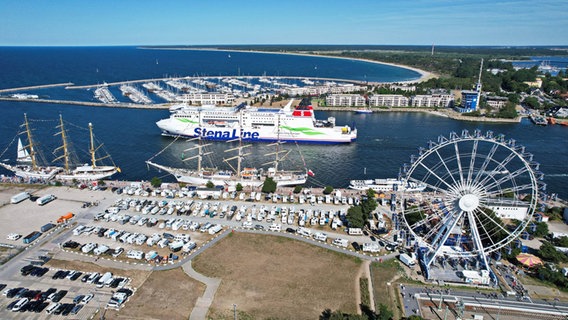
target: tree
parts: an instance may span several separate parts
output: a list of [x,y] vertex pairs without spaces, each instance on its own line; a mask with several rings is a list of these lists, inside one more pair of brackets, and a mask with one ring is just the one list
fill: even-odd
[[392,311],[384,304],[381,303],[379,306],[379,313],[377,319],[380,320],[388,320],[392,319],[394,315]]
[[558,237],[553,239],[554,243],[554,245],[561,247],[568,247],[568,237],[566,236],[561,236],[563,237]]
[[107,185],[106,184],[104,180],[101,179],[97,181],[97,185],[102,187],[103,186]]
[[408,213],[405,214],[405,218],[408,224],[412,226],[413,225],[418,222],[425,219],[426,216],[424,215],[422,211],[419,207],[415,206],[413,206],[408,209]]
[[346,217],[348,224],[349,227],[358,228],[363,228],[363,227],[365,223],[365,217],[362,210],[360,206],[353,206],[348,209]]
[[332,311],[329,309],[325,309],[322,313],[319,318],[321,320],[368,320],[369,318],[365,315],[350,314],[339,311],[341,310]]
[[334,189],[333,188],[332,186],[326,186],[323,191],[323,195],[324,194],[328,195],[332,193]]
[[364,198],[361,202],[361,207],[362,211],[365,216],[370,216],[371,213],[377,208],[377,204],[375,200],[375,194],[374,190],[370,189],[368,189],[366,198]]
[[563,262],[567,262],[568,261],[568,257],[563,253],[556,250],[555,246],[553,245],[549,242],[544,242],[539,249],[537,253],[543,260],[555,263]]
[[243,190],[243,187],[241,183],[237,183],[236,187],[236,191],[239,192]]
[[532,233],[535,237],[543,237],[549,234],[548,224],[545,222],[535,222],[536,226],[536,230]]
[[497,112],[496,116],[500,118],[509,118],[511,119],[517,117],[518,115],[515,104],[511,102],[509,102]]
[[510,254],[507,254],[507,252],[503,252],[502,255],[503,258],[512,261],[514,261],[515,257],[522,253],[520,248],[515,248],[513,249],[512,249]]
[[298,185],[296,186],[295,186],[293,191],[295,194],[299,194],[302,190],[302,186]]
[[150,182],[153,187],[158,188],[161,186],[162,182],[162,180],[161,179],[157,177],[153,177]]
[[531,96],[524,98],[524,104],[533,109],[538,109],[540,108],[540,104],[537,98],[532,96]]
[[215,186],[215,185],[212,181],[208,181],[206,184],[206,187],[210,189],[214,188]]
[[271,193],[275,192],[277,187],[277,183],[270,177],[266,177],[264,184],[263,182],[262,191],[264,193]]

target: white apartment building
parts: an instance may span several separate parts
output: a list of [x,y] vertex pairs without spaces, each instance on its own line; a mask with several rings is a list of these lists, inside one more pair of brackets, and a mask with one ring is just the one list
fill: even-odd
[[503,107],[507,104],[508,100],[508,98],[504,97],[488,96],[487,98],[486,96],[486,101],[487,105],[495,109],[498,109]]
[[390,94],[382,94],[378,95],[373,95],[369,97],[369,105],[373,107],[407,107],[409,104],[409,98],[402,95]]
[[214,92],[210,93],[189,93],[182,96],[181,100],[194,105],[219,105],[230,104],[234,103],[235,99],[232,94],[224,93],[219,93]]
[[326,97],[326,102],[327,106],[347,106],[362,107],[366,105],[365,99],[363,96],[356,94],[331,94]]
[[453,95],[447,94],[434,94],[432,95],[417,95],[412,97],[411,102],[411,107],[435,107],[448,108],[452,106],[454,101]]

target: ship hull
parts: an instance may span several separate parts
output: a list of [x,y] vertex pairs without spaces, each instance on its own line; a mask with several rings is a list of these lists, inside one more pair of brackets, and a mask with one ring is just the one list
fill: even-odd
[[330,117],[325,120],[316,119],[313,107],[304,101],[293,109],[291,107],[293,99],[286,106],[280,109],[271,109],[250,107],[243,104],[233,108],[210,106],[197,107],[184,105],[177,105],[170,108],[171,114],[169,118],[161,120],[155,123],[162,131],[163,135],[171,136],[196,137],[208,140],[240,140],[250,142],[272,142],[279,141],[307,143],[341,144],[354,142],[357,137],[357,130],[348,126],[339,126],[335,124],[335,117]]
[[33,170],[28,166],[23,166],[15,165],[15,166],[4,163],[0,163],[0,165],[6,169],[13,172],[15,175],[24,179],[35,179],[50,180],[56,177],[57,173],[58,173],[63,169],[58,167],[45,167],[38,170]]
[[351,180],[349,187],[351,189],[365,191],[371,189],[377,192],[389,192],[394,191],[396,185],[396,191],[413,192],[420,192],[425,190],[425,186],[420,186],[413,183],[406,185],[400,180],[392,179],[378,179],[376,180]]
[[280,130],[280,132],[271,127],[250,129],[243,129],[236,127],[222,127],[195,125],[183,123],[173,119],[162,119],[155,124],[162,130],[162,135],[176,137],[180,136],[190,138],[202,137],[200,139],[210,140],[225,141],[238,139],[242,134],[242,140],[249,142],[274,142],[278,141],[285,142],[313,143],[324,144],[346,144],[356,141],[357,135],[356,129],[348,133],[344,133],[342,127],[326,128],[313,128],[308,130],[304,128],[290,128],[290,130]]
[[117,168],[113,166],[98,166],[94,168],[90,166],[77,167],[71,174],[57,174],[55,179],[62,180],[67,180],[90,181],[94,181],[108,178],[118,172]]
[[[239,178],[233,175],[214,174],[208,175],[204,175],[194,171],[161,165],[148,161],[147,164],[171,174],[180,182],[195,186],[202,186],[206,185],[210,182],[217,186],[235,186],[239,184],[244,187],[250,187],[254,188],[263,186],[265,177],[261,176],[256,176],[249,178]],[[305,183],[307,179],[306,175],[302,174],[291,176],[279,176],[277,173],[273,178],[278,187],[301,185]]]

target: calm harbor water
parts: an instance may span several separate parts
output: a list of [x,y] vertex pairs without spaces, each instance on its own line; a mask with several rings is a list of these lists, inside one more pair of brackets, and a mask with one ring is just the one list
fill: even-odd
[[[379,81],[401,81],[417,77],[413,71],[390,67],[383,70],[380,65],[343,60],[294,56],[245,53],[231,53],[229,59],[226,52],[140,50],[133,48],[0,48],[0,88],[6,88],[71,81],[77,84],[87,84],[175,75],[234,75],[238,72],[254,75],[285,75],[329,77]],[[411,113],[397,112],[360,115],[348,112],[321,112],[315,113],[318,118],[336,117],[338,124],[356,125],[359,134],[358,141],[349,145],[286,145],[291,149],[300,150],[303,158],[291,154],[290,159],[296,164],[284,164],[295,167],[305,165],[315,172],[315,178],[308,184],[346,187],[351,179],[396,177],[403,163],[408,162],[411,154],[417,154],[418,148],[441,135],[475,129],[505,134],[507,138],[514,138],[535,156],[545,174],[549,193],[557,193],[563,198],[568,198],[568,128],[560,126],[536,127],[526,120],[518,124],[500,124],[463,122],[423,113]],[[146,161],[172,142],[171,138],[161,136],[155,122],[170,115],[167,110],[154,110],[103,108],[47,104],[0,102],[3,120],[0,124],[0,153],[4,150],[17,133],[25,112],[36,129],[35,136],[41,143],[46,159],[54,159],[52,151],[60,140],[54,136],[56,121],[60,112],[66,121],[84,128],[92,121],[97,137],[123,172],[115,177],[122,180],[148,180],[157,175],[167,181],[175,181],[161,172],[146,167]],[[188,165],[181,161],[182,152],[189,146],[186,141],[178,140],[155,160],[173,166]],[[259,165],[269,161],[262,156],[270,151],[265,144],[257,144],[250,149],[253,154],[245,165]],[[72,138],[79,157],[84,162],[88,161],[86,150],[88,143],[86,134],[79,135],[73,132]],[[213,143],[218,155],[214,162],[221,162],[223,149],[228,148],[224,142]],[[1,155],[2,159],[15,159],[15,145]],[[44,89],[41,94],[50,95],[49,89]],[[226,65],[219,65],[224,60],[232,60]]]

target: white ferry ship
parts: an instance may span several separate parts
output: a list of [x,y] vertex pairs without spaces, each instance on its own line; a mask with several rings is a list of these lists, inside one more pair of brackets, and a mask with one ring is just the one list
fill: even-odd
[[348,126],[336,126],[334,116],[324,120],[315,119],[314,111],[308,100],[306,99],[292,110],[293,99],[283,109],[273,109],[255,108],[242,104],[233,108],[210,106],[199,106],[175,105],[170,108],[171,114],[170,118],[161,120],[156,123],[161,130],[163,135],[172,136],[197,137],[209,140],[231,140],[240,139],[251,142],[272,141],[339,144],[354,142],[357,137],[357,130]]
[[415,192],[420,192],[425,190],[426,186],[424,185],[419,185],[413,182],[406,182],[402,180],[391,178],[381,179],[357,180],[351,180],[350,183],[349,188],[357,190],[366,190],[371,189],[377,192],[386,192],[395,191],[396,186],[396,191]]

